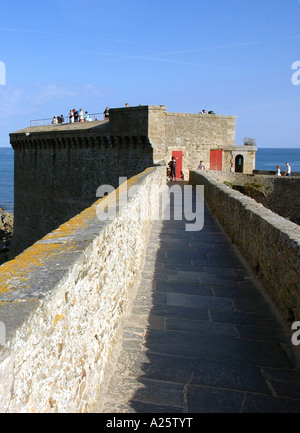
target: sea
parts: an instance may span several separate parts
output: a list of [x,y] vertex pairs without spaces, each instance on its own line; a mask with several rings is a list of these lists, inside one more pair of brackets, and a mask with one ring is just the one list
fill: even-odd
[[14,199],[14,150],[10,147],[0,147],[0,210],[3,209],[9,213],[13,213]]
[[291,165],[292,172],[300,172],[300,148],[283,148],[285,149],[277,148],[258,148],[256,155],[256,170],[271,170],[275,171],[278,164],[281,168],[281,172],[284,172],[286,167],[286,161]]
[[[275,171],[276,165],[280,166],[282,171],[284,171],[286,162],[290,164],[293,172],[300,172],[300,149],[296,148],[260,148],[256,154],[256,170],[271,170]],[[13,213],[14,199],[14,150],[10,147],[0,147],[0,211],[1,208],[10,213]]]

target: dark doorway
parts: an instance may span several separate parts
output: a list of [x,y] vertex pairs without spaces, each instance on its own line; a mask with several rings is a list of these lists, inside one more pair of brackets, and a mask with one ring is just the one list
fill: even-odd
[[235,159],[235,172],[239,172],[242,173],[243,171],[244,161],[244,157],[241,155],[237,155]]

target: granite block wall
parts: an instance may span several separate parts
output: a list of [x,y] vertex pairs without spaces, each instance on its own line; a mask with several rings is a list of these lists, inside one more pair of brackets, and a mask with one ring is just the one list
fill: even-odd
[[210,159],[210,149],[217,149],[234,145],[235,141],[236,120],[235,116],[206,115],[196,114],[173,113],[166,113],[166,140],[168,151],[168,159],[174,150],[183,150],[184,171],[186,180],[188,178],[189,170],[197,169],[200,160],[203,160],[207,169],[209,169]]
[[234,190],[220,182],[211,174],[194,171],[190,175],[190,183],[204,185],[205,199],[210,209],[231,239],[237,246],[262,283],[267,292],[280,312],[283,318],[290,322],[298,320],[300,316],[300,226],[276,214],[251,198],[246,196],[239,192]]
[[[106,381],[110,373],[110,366],[118,349],[118,344],[124,318],[130,309],[143,260],[143,255],[147,244],[151,215],[157,211],[158,202],[147,199],[153,189],[165,184],[165,168],[158,167],[150,169],[122,184],[116,193],[124,196],[132,188],[139,186],[126,205],[121,207],[113,220],[101,221],[97,217],[103,201],[110,206],[114,204],[113,193],[95,203],[26,250],[15,259],[2,265],[0,277],[0,322],[6,326],[6,336],[4,344],[0,340],[0,412],[13,413],[25,412],[42,413],[88,412],[92,410],[93,404],[105,389]],[[135,221],[131,215],[138,209],[148,207],[148,217]]]
[[107,184],[118,187],[120,177],[130,178],[153,165],[153,150],[146,138],[132,136],[126,138],[99,136],[89,136],[86,132],[65,136],[62,129],[51,134],[49,138],[45,138],[43,133],[31,137],[11,139],[14,150],[14,213],[15,217],[14,234],[11,250],[11,258],[15,256],[54,229],[77,214],[97,200],[96,193],[98,187],[103,184]]
[[213,171],[212,175],[221,182],[229,182],[231,185],[244,187],[248,184],[250,188],[248,187],[246,192],[259,203],[261,203],[267,208],[289,220],[299,225],[300,225],[300,176],[295,176],[287,177],[283,176],[267,175],[258,174],[252,175],[239,173],[223,172]]

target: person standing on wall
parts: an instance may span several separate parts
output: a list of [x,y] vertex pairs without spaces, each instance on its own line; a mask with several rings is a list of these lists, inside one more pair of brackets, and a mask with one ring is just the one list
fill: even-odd
[[74,113],[74,122],[76,122],[76,124],[79,120],[79,112],[78,111],[74,109],[73,111]]
[[108,120],[109,118],[109,107],[106,107],[104,111],[104,119]]
[[69,123],[74,123],[74,110],[70,110],[69,115]]
[[286,165],[286,169],[285,174],[287,176],[291,176],[291,167],[289,163],[287,161]]
[[172,156],[172,158],[169,162],[168,164],[170,168],[170,176],[173,181],[173,176],[175,181],[176,181],[176,161],[174,156]]
[[205,170],[205,167],[202,160],[201,160],[198,166],[198,170]]
[[79,122],[84,122],[84,114],[82,108],[80,108],[79,113]]

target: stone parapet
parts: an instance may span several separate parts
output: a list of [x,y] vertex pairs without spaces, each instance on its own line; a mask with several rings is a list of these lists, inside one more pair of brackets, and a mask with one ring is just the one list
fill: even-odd
[[246,260],[256,273],[270,297],[286,320],[292,322],[300,318],[300,227],[296,224],[291,222],[267,209],[261,204],[237,191],[233,190],[219,181],[209,173],[193,171],[190,174],[190,183],[204,185],[205,199],[211,211],[216,217],[230,238],[237,246]]
[[232,185],[233,188],[243,187],[239,189],[241,192],[245,191],[258,202],[263,204],[265,207],[299,225],[300,225],[300,176],[294,176],[289,177],[285,176],[278,176],[274,175],[235,173],[222,171],[211,171],[210,173],[221,182],[226,182]]
[[[13,260],[1,266],[0,285],[0,324],[6,328],[5,342],[0,348],[0,412],[83,412],[91,410],[91,406],[105,384],[108,373],[107,367],[117,349],[119,336],[122,330],[122,321],[130,307],[141,267],[150,225],[150,215],[157,210],[157,203],[147,199],[153,188],[165,184],[165,167],[153,167],[130,179],[116,190],[116,196],[123,196],[132,187],[135,194],[131,194],[127,206],[119,207],[114,220],[101,221],[97,218],[99,206],[103,205],[103,199],[108,206],[114,204],[115,193],[110,194],[92,205],[27,249]],[[137,221],[131,216],[139,206],[143,208],[147,207],[149,217]]]

